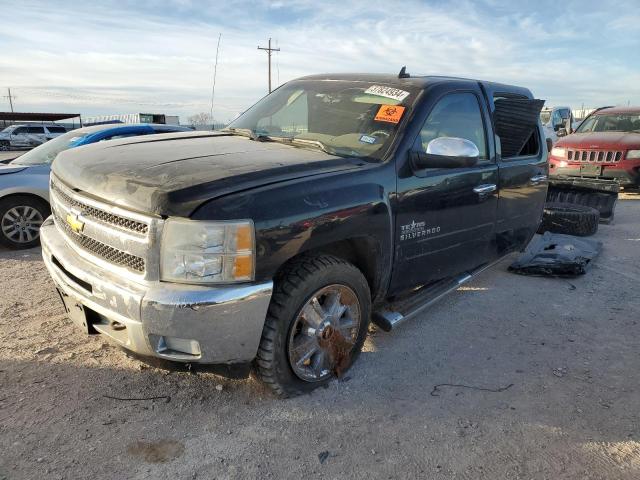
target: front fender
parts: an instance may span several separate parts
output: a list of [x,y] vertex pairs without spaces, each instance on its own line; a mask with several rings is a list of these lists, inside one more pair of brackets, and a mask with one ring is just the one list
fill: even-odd
[[[378,247],[374,251],[365,253],[376,256],[377,270],[387,275],[391,272],[393,227],[390,200],[390,195],[395,189],[395,170],[392,164],[372,164],[355,171],[342,172],[289,181],[254,189],[213,200],[196,210],[192,218],[205,220],[228,220],[249,218],[253,220],[256,228],[256,281],[271,280],[280,267],[290,259],[307,251],[320,249],[327,245],[345,240],[365,238]],[[381,282],[386,286],[388,279],[382,278]]]
[[34,195],[49,203],[49,168],[31,167],[15,173],[0,175],[0,198],[15,194],[28,195]]

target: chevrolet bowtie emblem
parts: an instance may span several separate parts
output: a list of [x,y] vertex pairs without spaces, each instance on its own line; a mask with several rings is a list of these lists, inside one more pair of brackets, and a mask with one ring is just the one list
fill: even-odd
[[84,226],[84,222],[80,220],[80,218],[79,214],[77,214],[69,213],[66,217],[66,222],[75,233],[81,233],[83,230]]

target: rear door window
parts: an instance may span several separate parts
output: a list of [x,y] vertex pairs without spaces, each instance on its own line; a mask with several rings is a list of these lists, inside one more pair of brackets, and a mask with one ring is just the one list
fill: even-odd
[[48,126],[47,129],[50,133],[66,133],[66,129],[64,127],[58,126]]
[[[504,160],[517,157],[538,155],[540,151],[540,135],[537,127],[541,110],[544,104],[544,100],[532,99],[517,95],[504,94],[494,96],[494,121],[495,131],[500,139],[501,157]],[[561,119],[558,109],[553,115],[554,124],[556,118]]]
[[28,127],[28,133],[31,134],[45,134],[44,127],[39,127],[35,126],[37,127]]

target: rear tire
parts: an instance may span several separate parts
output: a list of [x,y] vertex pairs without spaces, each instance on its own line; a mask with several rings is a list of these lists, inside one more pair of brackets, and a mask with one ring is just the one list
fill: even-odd
[[554,233],[582,236],[589,236],[597,233],[600,214],[598,210],[587,206],[569,203],[550,202],[545,204],[542,222],[537,233],[543,233],[547,231]]
[[22,195],[17,195],[6,198],[0,200],[0,244],[13,249],[23,249],[35,247],[40,244],[39,229],[44,220],[49,215],[50,211],[48,204],[44,201],[32,196]]
[[[350,263],[332,255],[320,255],[299,258],[287,266],[275,280],[275,285],[255,363],[256,375],[279,396],[286,397],[303,394],[328,383],[337,374],[344,373],[358,356],[366,337],[371,311],[371,302],[369,286],[362,273]],[[344,333],[343,339],[349,342],[343,344],[347,361],[343,363],[325,348],[323,332],[331,334],[336,330]],[[334,315],[323,316],[321,312],[335,312]]]

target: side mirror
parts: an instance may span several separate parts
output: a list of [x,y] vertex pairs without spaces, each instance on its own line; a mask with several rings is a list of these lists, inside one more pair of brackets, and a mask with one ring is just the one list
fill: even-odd
[[562,127],[557,129],[557,136],[560,137],[566,136],[568,134],[566,128]]
[[429,142],[427,146],[426,153],[421,151],[411,151],[410,156],[414,169],[419,170],[430,168],[461,168],[473,166],[477,164],[479,157],[479,151],[476,145],[470,140],[454,137],[439,137]]

